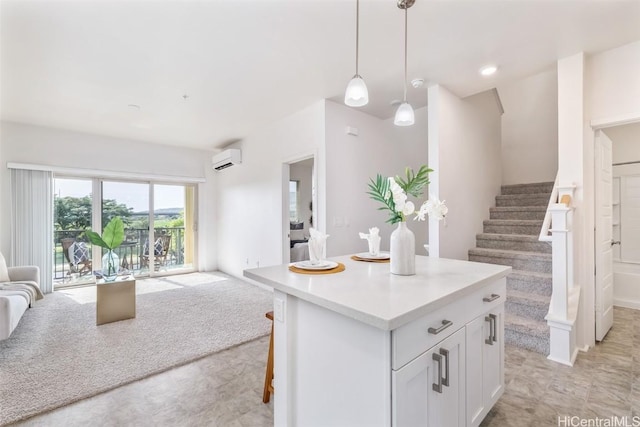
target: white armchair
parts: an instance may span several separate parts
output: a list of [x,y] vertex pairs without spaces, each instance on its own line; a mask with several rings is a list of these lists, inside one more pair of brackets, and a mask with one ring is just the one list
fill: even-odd
[[39,287],[40,281],[40,275],[38,266],[19,266],[7,268],[9,278],[9,282],[0,283],[0,340],[8,338],[16,327],[27,308],[31,306],[35,301],[43,297]]

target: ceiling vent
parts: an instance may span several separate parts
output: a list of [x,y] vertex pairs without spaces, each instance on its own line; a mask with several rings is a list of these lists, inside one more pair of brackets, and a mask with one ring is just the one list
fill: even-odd
[[241,163],[241,149],[227,149],[218,154],[214,155],[212,158],[212,165],[213,169],[219,171],[240,163]]

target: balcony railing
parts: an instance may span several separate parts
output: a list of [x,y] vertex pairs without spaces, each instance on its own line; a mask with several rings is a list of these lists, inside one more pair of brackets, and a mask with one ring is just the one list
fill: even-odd
[[[73,278],[75,281],[84,277],[90,278],[94,271],[98,270],[96,266],[89,268],[74,268],[65,254],[63,248],[63,239],[67,242],[84,242],[88,252],[87,259],[91,260],[94,247],[89,243],[84,234],[84,230],[54,230],[54,264],[53,278],[57,281],[62,281]],[[125,230],[125,241],[115,251],[120,258],[121,272],[137,275],[148,270],[148,260],[149,248],[153,251],[154,243],[149,243],[148,234],[148,229],[130,228]],[[170,268],[178,267],[184,265],[184,227],[161,227],[154,230],[155,239],[163,235],[171,235],[169,247],[163,266]],[[87,262],[87,266],[92,265]]]

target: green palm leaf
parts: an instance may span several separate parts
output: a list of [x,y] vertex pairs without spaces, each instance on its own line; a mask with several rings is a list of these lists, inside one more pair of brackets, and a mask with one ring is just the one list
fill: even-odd
[[[370,179],[368,185],[369,190],[367,193],[372,199],[384,205],[377,210],[389,210],[390,215],[386,222],[393,224],[404,220],[404,215],[400,212],[396,212],[395,205],[391,196],[387,197],[390,187],[388,179],[379,174],[374,179]],[[421,196],[425,188],[429,183],[428,174],[434,171],[423,164],[416,174],[409,166],[405,170],[406,179],[399,176],[394,177],[396,182],[406,194],[417,198]]]
[[91,243],[104,248],[112,250],[121,245],[125,238],[124,227],[124,223],[120,217],[114,217],[107,225],[104,229],[102,236],[95,232],[90,230],[85,231],[85,234]]

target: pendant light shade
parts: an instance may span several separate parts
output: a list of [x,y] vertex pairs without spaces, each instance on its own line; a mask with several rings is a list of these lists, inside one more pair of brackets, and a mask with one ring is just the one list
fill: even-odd
[[369,99],[367,86],[361,76],[355,75],[350,81],[346,89],[345,93],[345,97],[344,101],[346,105],[354,107],[359,107],[363,106],[367,104]]
[[412,107],[408,102],[404,101],[399,106],[395,114],[394,121],[394,125],[399,126],[409,126],[415,124],[415,118],[414,111]]
[[398,0],[397,6],[401,9],[404,9],[405,15],[404,51],[404,93],[403,102],[399,105],[394,118],[394,125],[399,126],[409,126],[415,124],[415,116],[413,108],[407,101],[407,32],[408,10],[415,2],[415,0]]
[[360,107],[366,105],[369,100],[367,87],[363,79],[358,73],[359,42],[359,0],[356,0],[356,71],[354,76],[349,83],[346,89],[344,102],[347,106],[356,107]]

